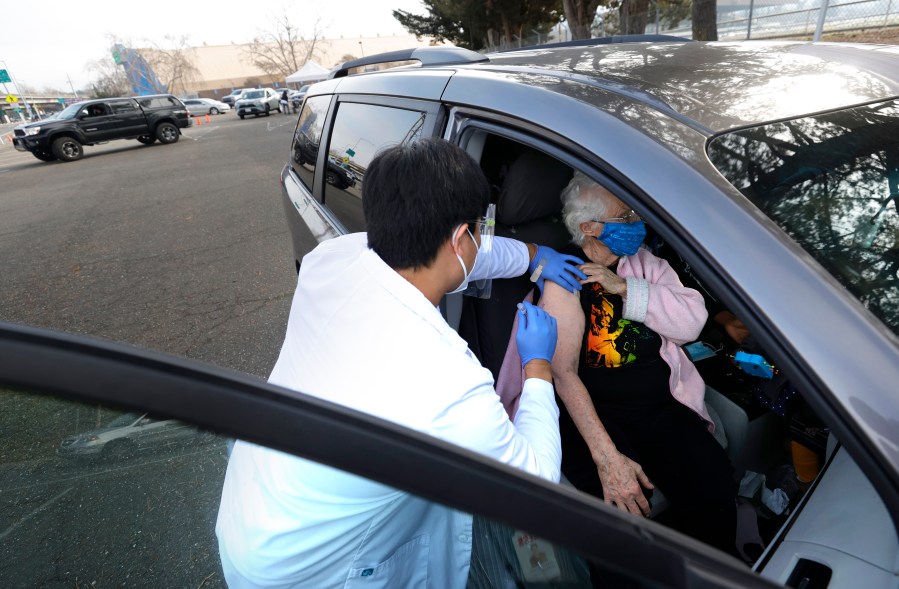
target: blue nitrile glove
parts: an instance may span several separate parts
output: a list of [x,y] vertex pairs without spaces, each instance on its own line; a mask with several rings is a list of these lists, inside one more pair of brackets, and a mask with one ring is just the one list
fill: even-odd
[[535,359],[543,359],[551,362],[555,350],[557,338],[557,329],[556,320],[542,309],[527,302],[519,303],[518,318],[518,326],[516,334],[516,341],[522,366]]
[[548,279],[571,292],[579,291],[582,287],[578,280],[583,280],[588,277],[577,267],[585,262],[576,256],[560,254],[553,249],[546,246],[539,245],[533,260],[529,265],[528,271],[531,275],[531,280],[535,282],[542,293],[545,279]]

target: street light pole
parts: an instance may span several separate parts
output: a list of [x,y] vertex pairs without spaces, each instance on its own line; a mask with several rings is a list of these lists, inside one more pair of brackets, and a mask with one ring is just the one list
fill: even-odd
[[68,74],[67,75],[67,79],[70,85],[70,87],[75,97],[76,98],[80,98]]
[[358,41],[358,42],[360,49],[361,57],[364,57],[364,51],[362,41]]

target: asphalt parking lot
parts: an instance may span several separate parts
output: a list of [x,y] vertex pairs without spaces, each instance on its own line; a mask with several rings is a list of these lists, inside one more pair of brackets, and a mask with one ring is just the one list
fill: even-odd
[[[277,357],[295,284],[294,262],[280,195],[279,173],[287,157],[296,115],[241,119],[228,113],[187,129],[177,144],[143,146],[132,140],[85,148],[85,158],[74,163],[44,163],[5,144],[0,145],[0,257],[3,273],[0,295],[0,320],[29,324],[128,343],[266,377]],[[185,447],[161,448],[137,457],[86,462],[61,458],[54,453],[63,437],[93,429],[100,423],[100,408],[64,406],[54,401],[5,392],[0,397],[0,428],[4,440],[0,458],[0,586],[81,587],[223,587],[213,529],[226,459],[224,440],[218,439]]]
[[0,146],[0,257],[3,261],[3,287],[0,291],[0,320],[25,323],[120,341],[209,362],[265,377],[276,359],[295,282],[293,257],[280,197],[279,174],[287,158],[296,115],[279,115],[241,120],[230,112],[184,130],[181,140],[172,145],[143,146],[135,141],[121,140],[86,148],[83,160],[69,163],[45,163],[6,144]]

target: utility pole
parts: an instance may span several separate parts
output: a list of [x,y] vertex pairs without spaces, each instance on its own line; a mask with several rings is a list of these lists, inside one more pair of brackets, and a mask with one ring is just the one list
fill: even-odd
[[68,74],[67,75],[67,80],[73,93],[76,98],[80,98]]
[[[12,75],[5,61],[0,59],[0,61],[3,65],[3,69],[5,69],[10,78],[16,92],[20,96],[25,107],[25,112],[32,112],[37,113],[27,102],[24,95],[20,91],[18,87],[15,79]],[[20,116],[22,119],[25,123],[25,118],[20,112]],[[5,89],[5,82],[4,87]]]

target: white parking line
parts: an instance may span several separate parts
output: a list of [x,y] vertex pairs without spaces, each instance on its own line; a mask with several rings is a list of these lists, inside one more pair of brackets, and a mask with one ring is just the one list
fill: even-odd
[[271,131],[279,128],[285,125],[296,125],[297,123],[296,119],[292,119],[284,122],[278,123],[267,122],[267,131]]
[[34,516],[71,491],[75,487],[69,487],[47,501],[27,515],[23,517],[8,528],[4,532],[0,533],[0,540],[2,540],[11,533],[18,527]]

